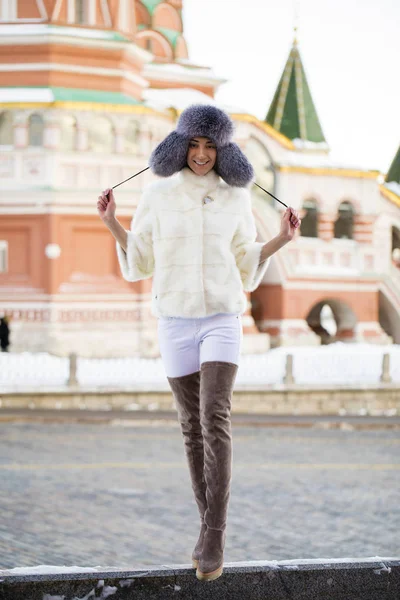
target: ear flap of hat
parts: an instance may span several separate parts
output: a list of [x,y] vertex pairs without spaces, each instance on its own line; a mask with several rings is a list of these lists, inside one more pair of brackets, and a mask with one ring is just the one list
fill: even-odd
[[160,177],[168,177],[181,170],[187,165],[187,154],[189,142],[189,138],[173,131],[155,148],[150,157],[149,164],[153,172]]
[[253,167],[240,149],[238,145],[234,143],[232,143],[217,149],[217,159],[215,169],[221,178],[229,185],[237,187],[244,187],[251,182],[254,176]]

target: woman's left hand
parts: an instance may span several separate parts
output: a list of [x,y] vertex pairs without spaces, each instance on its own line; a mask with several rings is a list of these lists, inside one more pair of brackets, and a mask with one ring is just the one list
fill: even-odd
[[298,212],[292,208],[288,207],[282,217],[280,235],[288,241],[292,240],[295,234],[296,229],[300,228],[301,220]]

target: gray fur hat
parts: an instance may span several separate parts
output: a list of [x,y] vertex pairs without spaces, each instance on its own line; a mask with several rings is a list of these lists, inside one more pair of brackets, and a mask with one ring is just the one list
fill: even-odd
[[211,105],[192,105],[183,111],[178,121],[176,130],[171,133],[155,148],[150,157],[149,163],[152,170],[157,176],[168,177],[181,170],[187,165],[187,156],[190,140],[194,137],[207,137],[217,146],[217,156],[214,170],[229,186],[243,187],[250,183],[254,176],[253,168],[237,144],[231,141],[234,130],[233,122],[224,111]]

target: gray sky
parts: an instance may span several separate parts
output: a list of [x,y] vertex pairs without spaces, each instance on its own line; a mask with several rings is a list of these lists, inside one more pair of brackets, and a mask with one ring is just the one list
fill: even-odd
[[221,102],[240,106],[261,119],[265,117],[292,45],[296,3],[299,16],[298,37],[299,47],[311,91],[326,139],[334,157],[355,165],[387,171],[400,143],[400,0],[184,0],[184,29],[189,48],[189,56],[194,62],[212,67],[217,74],[230,81],[222,85],[215,99]]

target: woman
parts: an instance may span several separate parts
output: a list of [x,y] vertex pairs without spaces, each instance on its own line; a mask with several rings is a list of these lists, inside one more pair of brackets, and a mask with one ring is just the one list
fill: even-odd
[[227,512],[230,493],[232,452],[230,411],[232,393],[238,367],[242,337],[241,316],[246,310],[247,299],[244,292],[256,289],[267,268],[270,256],[291,240],[300,224],[298,213],[290,208],[283,215],[280,233],[268,243],[256,242],[256,229],[251,207],[251,196],[247,188],[254,176],[252,167],[237,145],[232,142],[233,124],[227,114],[214,106],[194,105],[181,114],[176,129],[155,149],[150,158],[151,171],[164,178],[146,186],[138,206],[129,233],[115,219],[116,204],[111,189],[105,190],[98,199],[97,207],[100,217],[117,240],[117,253],[123,276],[130,282],[153,276],[152,299],[152,314],[158,318],[158,333],[161,355],[175,400],[182,431],[193,489],[201,520],[200,536],[191,556],[199,580],[214,580],[222,574]]

